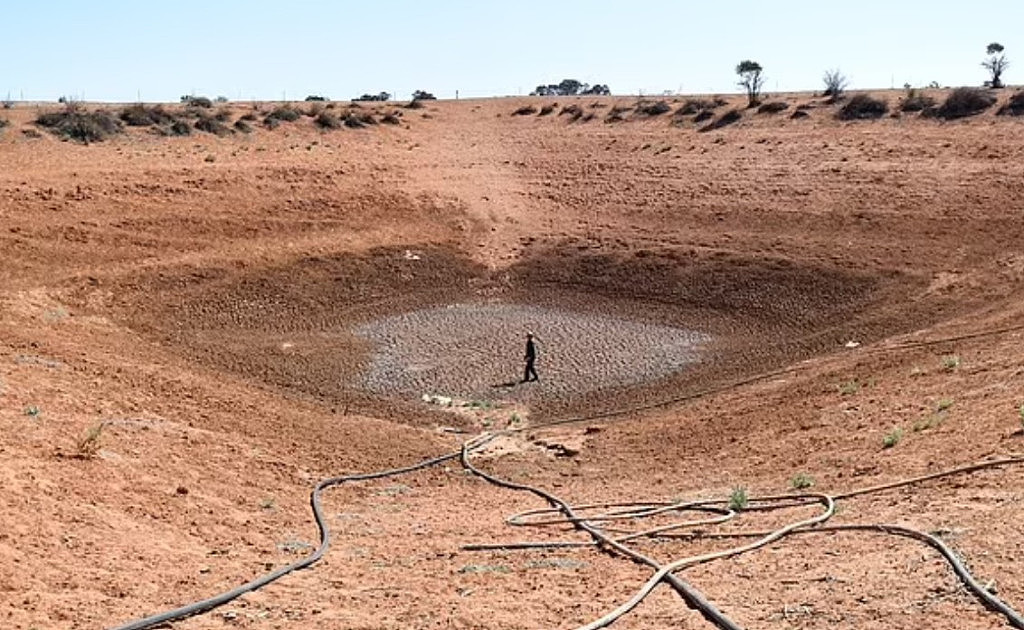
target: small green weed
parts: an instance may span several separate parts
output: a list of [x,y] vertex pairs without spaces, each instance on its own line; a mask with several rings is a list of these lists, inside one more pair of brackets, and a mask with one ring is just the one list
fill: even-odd
[[953,399],[941,399],[937,404],[936,408],[937,412],[942,412],[946,411],[952,407],[954,403]]
[[947,355],[942,358],[941,362],[943,369],[949,372],[955,371],[961,364],[961,360],[959,356],[955,355]]
[[41,414],[41,410],[35,405],[30,405],[24,409],[24,413],[28,416],[33,418],[37,418]]
[[812,487],[815,483],[813,477],[805,473],[799,473],[792,478],[790,484],[793,489],[801,490]]
[[273,510],[276,506],[276,500],[272,497],[265,497],[259,502],[259,507],[264,510]]
[[860,383],[857,379],[853,379],[838,386],[838,390],[841,395],[846,396],[855,394],[862,388]]
[[733,489],[730,495],[728,503],[728,509],[737,512],[744,510],[748,505],[749,501],[748,492],[746,488],[742,486],[738,486]]
[[883,447],[887,449],[895,447],[901,440],[903,436],[903,431],[901,428],[897,427],[884,436],[883,441]]

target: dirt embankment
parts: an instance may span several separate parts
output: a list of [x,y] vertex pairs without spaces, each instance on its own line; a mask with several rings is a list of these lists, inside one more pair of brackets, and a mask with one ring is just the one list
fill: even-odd
[[[535,432],[485,458],[487,466],[507,476],[553,489],[575,501],[727,495],[738,485],[757,493],[784,492],[799,473],[831,492],[1019,449],[1021,333],[972,336],[1020,324],[1024,254],[1020,122],[990,113],[958,124],[908,117],[842,124],[820,103],[804,119],[746,113],[740,122],[711,133],[658,116],[603,123],[613,106],[634,107],[633,100],[580,99],[584,115],[510,116],[526,99],[431,104],[405,113],[402,124],[320,131],[311,117],[246,134],[163,137],[137,130],[88,147],[26,133],[35,112],[16,108],[0,140],[0,463],[0,626],[99,628],[215,592],[291,560],[313,540],[305,494],[321,476],[403,464],[456,446],[440,425],[472,430],[522,414],[534,421],[649,403],[723,385],[766,370],[790,367],[772,378],[609,423]],[[538,502],[473,480],[452,467],[329,494],[330,523],[339,536],[325,563],[184,627],[574,627],[614,607],[649,575],[640,568],[595,552],[469,555],[461,544],[515,538],[501,519]],[[374,349],[356,330],[382,318],[451,304],[507,305],[528,324],[530,309],[628,321],[656,338],[662,325],[708,335],[698,366],[644,383],[612,379],[588,394],[584,359],[558,363],[557,345],[540,345],[551,375],[574,374],[528,395],[499,391],[485,412],[454,414],[365,384]],[[766,551],[686,572],[722,609],[749,627],[998,627],[931,556],[908,544],[838,535],[820,546],[791,540]],[[899,522],[941,531],[1010,602],[1021,600],[1019,470],[1006,470],[853,502],[844,519]],[[704,626],[667,590],[621,622],[622,627]],[[454,348],[440,384],[453,388],[484,369],[459,358],[473,347]],[[648,550],[669,559],[712,543],[675,541]],[[503,370],[522,333],[514,329],[489,361]],[[905,341],[949,337],[957,340],[911,348]],[[551,336],[567,347],[581,335]]]

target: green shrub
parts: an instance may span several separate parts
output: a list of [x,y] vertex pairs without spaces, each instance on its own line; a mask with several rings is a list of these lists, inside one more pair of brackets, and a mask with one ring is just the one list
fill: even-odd
[[732,489],[728,502],[728,509],[737,512],[741,511],[747,508],[749,501],[748,493],[745,487],[740,486]]
[[901,440],[903,436],[903,430],[897,427],[883,437],[883,447],[887,449],[895,447]]

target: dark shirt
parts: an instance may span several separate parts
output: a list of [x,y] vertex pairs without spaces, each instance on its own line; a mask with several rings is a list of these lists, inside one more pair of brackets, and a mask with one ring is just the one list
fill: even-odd
[[525,356],[526,360],[530,361],[535,360],[536,356],[536,351],[534,343],[532,339],[528,339],[526,345],[526,352]]

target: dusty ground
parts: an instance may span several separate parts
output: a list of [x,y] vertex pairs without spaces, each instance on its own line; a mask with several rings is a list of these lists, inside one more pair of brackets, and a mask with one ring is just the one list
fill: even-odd
[[[820,105],[806,119],[750,114],[733,126],[706,134],[666,117],[603,123],[613,105],[633,107],[635,99],[580,99],[595,120],[572,123],[558,113],[567,99],[442,102],[403,113],[404,125],[321,132],[307,119],[246,135],[163,138],[138,129],[102,144],[78,145],[31,133],[35,108],[6,110],[0,138],[0,628],[103,628],[213,594],[301,556],[315,540],[307,493],[324,476],[401,466],[451,449],[483,427],[542,423],[708,394],[612,418],[523,432],[480,455],[477,463],[508,478],[546,488],[574,502],[724,498],[741,485],[755,495],[790,491],[795,475],[812,477],[815,491],[839,492],[1022,450],[1024,279],[1024,144],[1020,121],[987,114],[955,124],[905,117],[840,124]],[[561,538],[569,534],[509,528],[505,516],[545,505],[538,498],[489,486],[454,463],[406,476],[330,490],[325,503],[335,540],[325,561],[216,611],[172,625],[177,628],[574,628],[616,607],[649,576],[649,570],[594,550],[466,552],[462,544]],[[452,304],[520,305],[696,331],[710,338],[696,367],[640,384],[623,379],[592,391],[578,374],[547,390],[504,388],[445,407],[420,401],[411,388],[364,387],[375,349],[357,330],[382,318]],[[793,537],[760,551],[682,573],[745,628],[1000,628],[1005,624],[962,590],[938,555],[917,543],[864,532]],[[940,533],[1011,604],[1024,609],[1024,469],[1010,467],[845,501],[836,521],[898,523]],[[616,628],[710,628],[664,586]],[[732,543],[679,540],[636,545],[662,561]],[[808,512],[747,514],[725,529],[762,529]],[[518,106],[561,101],[549,116],[511,116]],[[493,352],[517,346],[522,330],[510,330]],[[542,345],[542,359],[558,365],[558,343]],[[502,374],[508,355],[483,361]],[[882,444],[898,427],[903,437],[890,449]],[[97,441],[81,439],[102,424]]]

